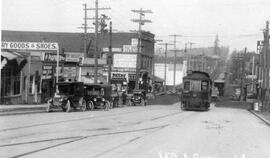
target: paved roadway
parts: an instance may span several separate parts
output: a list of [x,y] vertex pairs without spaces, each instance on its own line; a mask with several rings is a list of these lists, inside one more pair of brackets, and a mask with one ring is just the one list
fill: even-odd
[[7,116],[0,116],[0,157],[9,157],[52,158],[56,157],[71,158],[90,158],[94,157],[119,158],[202,158],[270,158],[270,127],[257,118],[249,112],[243,109],[239,109],[216,107],[212,107],[208,112],[182,111],[176,105],[157,105],[119,108],[108,111],[98,111],[76,112],[66,113],[60,112]]

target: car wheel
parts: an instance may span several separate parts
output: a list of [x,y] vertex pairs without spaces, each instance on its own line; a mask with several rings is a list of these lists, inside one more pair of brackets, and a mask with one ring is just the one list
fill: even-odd
[[81,105],[81,109],[82,111],[86,111],[87,107],[86,102],[83,98]]
[[104,110],[109,110],[110,106],[110,102],[109,101],[105,101],[105,105]]
[[70,112],[71,108],[71,104],[69,100],[68,99],[67,104],[66,102],[64,109],[66,110],[63,112]]
[[92,111],[94,108],[94,103],[91,101],[89,101],[88,104],[88,108]]
[[51,98],[49,101],[48,99],[46,110],[47,112],[51,112],[51,106],[53,106],[51,102],[52,102]]
[[145,100],[142,99],[141,101],[141,105],[144,106],[146,106]]

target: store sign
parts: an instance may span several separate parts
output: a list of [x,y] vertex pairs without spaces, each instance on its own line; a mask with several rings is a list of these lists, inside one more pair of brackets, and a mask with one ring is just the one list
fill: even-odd
[[123,52],[127,52],[132,53],[138,52],[137,49],[138,51],[138,47],[137,46],[129,45],[123,45]]
[[120,73],[112,73],[112,79],[116,79],[121,80],[126,79],[126,74]]
[[56,43],[37,42],[4,42],[4,40],[1,44],[1,49],[11,49],[28,50],[58,50],[58,44]]
[[136,46],[137,48],[138,44],[138,39],[136,38],[132,38],[131,40],[131,44],[132,46]]
[[76,67],[64,67],[63,71],[64,77],[67,77],[72,78],[76,77],[76,73],[77,75],[76,71]]
[[80,62],[80,61],[83,56],[82,54],[65,54],[65,61],[68,62]]
[[124,68],[136,68],[137,54],[114,54],[113,59],[113,67]]
[[[122,52],[122,48],[112,48],[112,52]],[[105,52],[109,52],[109,48],[103,48],[102,51]]]
[[[95,63],[95,58],[84,58],[82,61],[83,65],[94,65]],[[107,59],[98,59],[98,65],[105,65],[107,63],[106,60]]]
[[42,79],[51,79],[52,77],[53,71],[52,73],[53,69],[53,66],[42,66]]
[[[57,61],[57,54],[53,53],[44,53],[43,56],[42,61],[55,62]],[[63,54],[59,54],[59,61],[60,61],[64,62],[65,60],[65,55]]]

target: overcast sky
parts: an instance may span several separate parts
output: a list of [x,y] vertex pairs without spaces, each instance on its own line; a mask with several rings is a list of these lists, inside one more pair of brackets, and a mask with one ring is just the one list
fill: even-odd
[[[255,51],[256,47],[256,41],[262,39],[262,30],[265,26],[265,21],[270,19],[270,0],[99,0],[100,7],[110,7],[111,10],[99,12],[108,15],[112,20],[114,29],[121,31],[126,31],[138,29],[138,24],[132,22],[131,19],[138,18],[137,14],[131,12],[132,9],[149,9],[154,12],[151,14],[146,14],[145,18],[152,20],[152,23],[147,23],[142,28],[155,34],[157,39],[162,39],[166,41],[173,41],[167,36],[171,34],[179,34],[183,36],[177,39],[181,42],[176,46],[180,49],[184,48],[184,43],[189,41],[197,43],[193,47],[204,47],[213,46],[216,34],[218,34],[220,39],[220,45],[229,46],[230,50],[237,49],[239,50],[247,47],[249,51]],[[88,7],[94,7],[94,0],[2,0],[2,29],[7,30],[47,31],[66,32],[82,32],[83,30],[77,28],[83,23],[83,3],[87,3]],[[88,11],[88,17],[94,17],[94,11]],[[91,25],[93,21],[88,21],[88,24]],[[88,31],[93,33],[93,30]]]

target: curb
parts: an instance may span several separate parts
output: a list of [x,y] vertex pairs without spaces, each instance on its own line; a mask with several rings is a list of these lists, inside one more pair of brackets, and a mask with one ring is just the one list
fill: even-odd
[[33,114],[42,113],[46,113],[46,111],[44,110],[37,110],[33,111],[18,111],[8,112],[0,113],[0,116],[11,116],[18,115]]
[[251,110],[248,110],[248,111],[260,119],[269,126],[270,126],[270,121],[269,121],[258,114]]

